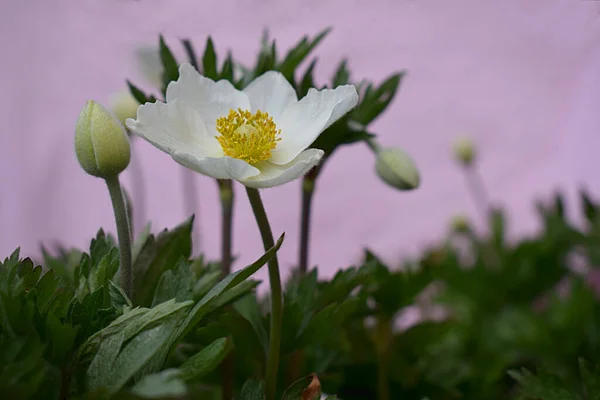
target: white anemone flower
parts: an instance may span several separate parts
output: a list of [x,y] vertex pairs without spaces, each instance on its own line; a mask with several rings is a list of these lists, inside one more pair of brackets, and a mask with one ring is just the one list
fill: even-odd
[[186,167],[205,175],[218,179],[231,179],[253,188],[266,188],[281,185],[302,176],[318,163],[324,154],[322,150],[309,148],[318,135],[358,104],[358,96],[354,86],[348,85],[322,90],[310,89],[305,97],[298,100],[294,89],[281,73],[270,71],[254,80],[242,91],[237,90],[230,82],[223,80],[217,82],[200,75],[190,64],[183,64],[180,68],[179,80],[169,83],[166,94],[166,103],[159,102],[142,104],[137,111],[137,119],[128,119],[126,123],[130,129]]

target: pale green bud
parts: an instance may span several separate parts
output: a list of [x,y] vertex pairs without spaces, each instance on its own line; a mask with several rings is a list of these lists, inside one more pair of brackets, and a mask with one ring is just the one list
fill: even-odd
[[454,146],[454,153],[457,160],[462,164],[466,166],[470,166],[474,162],[476,155],[474,146],[472,141],[468,138],[460,138],[455,141]]
[[115,94],[111,99],[111,109],[114,114],[119,120],[123,125],[128,118],[133,118],[134,120],[137,116],[137,110],[140,105],[130,92],[125,91]]
[[453,231],[458,232],[467,232],[471,229],[470,228],[469,222],[467,217],[463,215],[457,215],[452,218],[451,225]]
[[81,111],[76,124],[75,145],[75,150],[78,161],[84,170],[91,175],[104,178],[117,175],[128,166],[130,159],[130,144],[125,131],[118,119],[98,103],[94,101],[88,101]]
[[413,160],[407,153],[400,149],[396,148],[382,148],[377,150],[376,155],[376,170],[379,177],[390,186],[400,190],[411,190],[417,188],[420,183],[420,174]]

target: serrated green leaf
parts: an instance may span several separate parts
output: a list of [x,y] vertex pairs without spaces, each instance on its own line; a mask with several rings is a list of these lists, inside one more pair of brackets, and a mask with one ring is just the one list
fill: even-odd
[[154,306],[170,299],[174,298],[179,302],[193,299],[192,287],[193,275],[190,269],[188,262],[181,258],[180,260],[175,268],[170,270],[166,270],[161,277],[157,286],[152,304]]
[[402,72],[393,75],[385,80],[377,89],[373,89],[372,84],[367,85],[363,96],[358,105],[351,113],[351,119],[364,126],[366,126],[376,119],[389,105],[394,98],[396,94],[401,81],[405,74]]
[[306,36],[298,42],[296,46],[289,51],[283,61],[277,66],[277,70],[281,72],[290,82],[293,81],[294,75],[297,68],[315,48],[326,36],[331,30],[331,28],[327,28],[321,32],[310,42]]
[[209,36],[206,42],[205,49],[202,60],[203,66],[203,76],[207,77],[214,80],[218,80],[217,62],[217,58],[213,42],[211,37]]
[[191,234],[193,223],[193,217],[182,224],[169,231],[165,230],[159,234],[156,240],[152,234],[147,239],[136,258],[133,268],[135,272],[134,281],[134,297],[131,302],[135,305],[141,305],[150,306],[154,297],[154,293],[160,278],[165,271],[176,267],[178,262],[182,258],[186,260],[190,258],[192,245],[191,240]]
[[220,338],[210,344],[182,364],[180,368],[181,372],[181,378],[186,381],[193,381],[202,377],[212,371],[218,366],[231,350],[230,341],[226,338]]

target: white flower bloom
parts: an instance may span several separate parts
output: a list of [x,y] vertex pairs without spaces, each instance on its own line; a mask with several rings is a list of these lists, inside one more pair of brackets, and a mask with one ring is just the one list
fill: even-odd
[[320,161],[324,152],[318,149],[307,149],[323,130],[339,119],[357,104],[358,96],[354,86],[349,85],[318,91],[312,88],[303,99],[298,100],[294,89],[280,73],[271,71],[257,78],[242,91],[235,89],[230,82],[223,80],[217,82],[202,76],[190,64],[182,64],[178,81],[169,83],[165,102],[148,103],[139,107],[136,120],[128,118],[127,125],[131,130],[171,156],[182,165],[203,174],[219,179],[232,179],[254,188],[265,188],[280,185],[301,177]]

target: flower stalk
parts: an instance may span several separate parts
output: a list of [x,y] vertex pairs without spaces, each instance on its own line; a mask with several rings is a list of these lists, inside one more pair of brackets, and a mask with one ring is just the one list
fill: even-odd
[[303,179],[302,186],[301,216],[300,233],[299,258],[298,267],[300,275],[304,275],[308,271],[309,243],[312,205],[316,181],[319,170],[319,165],[310,171]]
[[[222,212],[221,217],[222,230],[221,251],[221,275],[223,279],[231,273],[232,255],[232,233],[233,211],[233,200],[234,198],[232,180],[217,180],[219,191]],[[222,400],[229,400],[233,399],[234,373],[234,354],[230,353],[224,360],[221,367],[222,375]]]
[[[271,313],[270,324],[269,347],[265,377],[266,393],[266,400],[275,400],[277,376],[279,364],[280,346],[282,331],[283,300],[282,295],[282,288],[277,255],[274,255],[268,263],[269,279],[271,290]],[[272,232],[260,194],[257,189],[246,187],[247,194],[259,229],[265,250],[267,250],[274,246],[274,240]]]
[[118,175],[114,175],[105,178],[112,204],[114,212],[117,230],[119,245],[120,265],[121,269],[120,273],[121,285],[127,296],[131,299],[133,295],[133,281],[132,264],[131,241],[131,236],[128,216],[123,193],[119,180]]

